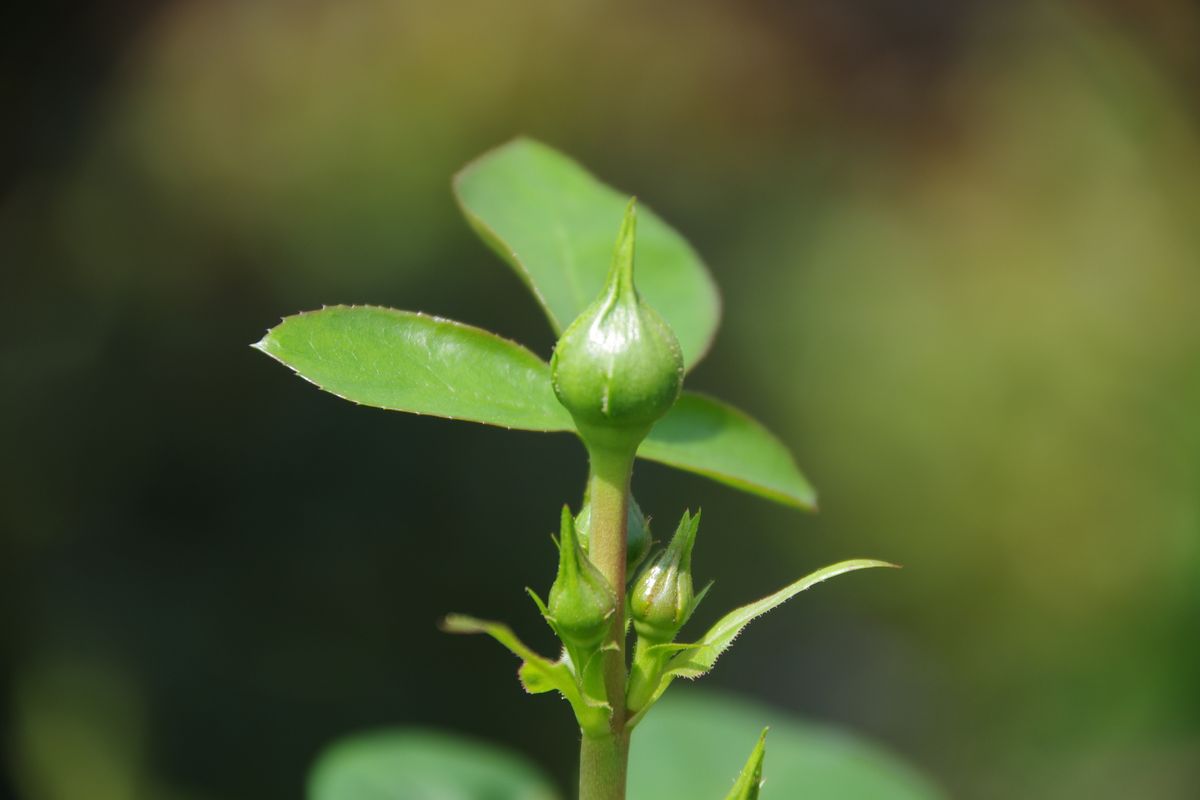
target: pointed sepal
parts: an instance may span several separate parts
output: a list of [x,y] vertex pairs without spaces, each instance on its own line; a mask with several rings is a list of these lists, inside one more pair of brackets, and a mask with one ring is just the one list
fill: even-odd
[[557,690],[571,706],[582,730],[602,734],[608,730],[611,708],[608,704],[596,701],[584,692],[569,662],[562,660],[554,662],[538,654],[522,642],[506,624],[451,613],[441,623],[442,631],[459,634],[487,634],[523,661],[517,673],[523,687],[529,694],[539,694]]
[[675,653],[666,658],[663,644],[647,651],[664,660],[662,668],[654,673],[653,685],[638,686],[638,703],[626,726],[632,728],[643,718],[646,712],[662,695],[676,677],[695,679],[707,674],[746,626],[755,619],[778,607],[799,593],[819,583],[842,574],[863,569],[880,567],[899,568],[896,564],[870,559],[854,559],[837,563],[815,571],[776,592],[753,603],[741,607],[727,614],[711,627],[700,640],[690,644],[672,644]]

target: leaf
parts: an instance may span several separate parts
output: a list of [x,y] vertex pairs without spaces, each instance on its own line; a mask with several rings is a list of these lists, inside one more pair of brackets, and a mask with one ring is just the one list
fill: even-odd
[[876,745],[832,727],[804,721],[779,710],[728,695],[716,694],[690,686],[664,699],[647,718],[635,737],[629,765],[630,800],[721,797],[739,768],[745,743],[759,735],[765,725],[770,725],[771,759],[766,763],[764,796],[781,800],[944,800],[944,794],[914,769]]
[[[544,309],[555,332],[560,334],[599,294],[612,257],[613,248],[629,196],[603,184],[572,159],[540,142],[520,137],[476,159],[457,174],[453,183],[455,195],[469,223],[498,255],[515,269]],[[701,259],[685,239],[645,206],[640,206],[635,278],[641,295],[671,326],[679,341],[688,369],[700,360],[709,347],[720,320],[720,295]]]
[[450,614],[443,620],[442,628],[445,632],[461,634],[485,634],[490,636],[523,661],[519,673],[523,686],[533,695],[557,689],[574,704],[573,697],[582,701],[573,674],[567,665],[561,662],[553,662],[530,649],[505,624],[478,619],[464,615]]
[[397,728],[359,734],[336,743],[321,754],[309,775],[307,796],[309,800],[480,800],[562,800],[549,781],[538,769],[517,755],[496,747],[436,731],[410,728]]
[[[478,328],[422,314],[372,306],[335,306],[287,317],[254,346],[327,392],[362,405],[534,431],[574,431],[573,421],[552,392],[549,365],[520,345]],[[685,392],[640,447],[638,456],[694,472],[791,506],[815,508],[815,494],[783,445],[760,424],[733,407],[703,395]]]
[[772,610],[801,592],[820,582],[844,573],[872,567],[897,567],[887,562],[865,559],[857,559],[840,562],[815,571],[772,594],[753,603],[738,608],[718,620],[700,640],[690,644],[671,643],[679,651],[667,661],[657,685],[649,698],[626,723],[631,728],[638,726],[651,708],[656,704],[676,677],[696,679],[711,670],[720,656],[729,648],[742,629],[754,619]]
[[427,315],[372,306],[335,306],[287,317],[254,346],[293,369],[297,374],[332,394],[363,405],[528,430],[573,430],[572,420],[552,392],[548,365],[525,348],[481,329]]
[[727,650],[737,636],[752,620],[769,612],[801,592],[821,582],[845,573],[868,568],[883,567],[897,568],[895,564],[871,559],[855,559],[841,562],[817,570],[776,592],[753,603],[738,608],[722,617],[693,647],[681,652],[668,662],[667,671],[675,675],[690,678],[699,677],[712,669],[721,654]]
[[595,701],[584,694],[573,670],[565,661],[553,662],[528,648],[505,624],[474,618],[466,615],[452,614],[443,619],[442,630],[452,633],[489,635],[521,659],[523,663],[519,669],[518,675],[524,688],[531,694],[539,694],[556,690],[569,702],[581,727],[587,731],[603,732],[608,730],[611,707],[607,704]]
[[706,395],[685,392],[666,416],[657,423],[637,453],[641,457],[700,474],[739,489],[799,508],[815,510],[817,501],[815,490],[799,470],[787,448],[763,426],[740,410]]
[[758,800],[762,783],[763,763],[765,751],[765,740],[768,731],[765,727],[760,735],[756,745],[741,772],[726,800]]

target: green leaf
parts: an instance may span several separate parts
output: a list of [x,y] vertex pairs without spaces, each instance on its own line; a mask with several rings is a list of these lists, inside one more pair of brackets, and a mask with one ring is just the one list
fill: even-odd
[[[629,196],[603,184],[572,159],[540,142],[522,138],[511,141],[468,164],[454,179],[454,193],[470,225],[523,279],[545,311],[556,333],[561,333],[600,293]],[[704,264],[686,240],[649,209],[641,206],[636,251],[637,285],[641,295],[674,329],[689,369],[705,354],[717,329],[720,315],[720,296]]]
[[816,492],[799,470],[787,448],[763,426],[740,410],[706,395],[685,392],[666,416],[657,423],[638,451],[640,457],[704,475],[723,483],[788,505],[811,510],[816,508]]
[[[418,313],[371,306],[334,306],[285,318],[254,346],[327,392],[362,405],[534,431],[574,431],[573,421],[553,393],[548,364],[520,345],[478,328]],[[802,508],[815,508],[815,494],[784,446],[760,424],[733,407],[703,395],[685,392],[642,444],[638,456],[704,475],[744,490]]]
[[764,796],[781,800],[943,800],[944,794],[915,770],[877,746],[833,728],[804,721],[773,708],[689,687],[664,699],[647,718],[634,739],[629,766],[630,800],[657,800],[661,798],[720,798],[740,766],[745,743],[758,736],[764,725],[770,725],[771,759],[766,763]]
[[532,695],[556,690],[569,702],[582,729],[600,734],[608,730],[611,709],[608,704],[594,700],[585,694],[575,672],[567,661],[551,661],[530,649],[504,624],[452,613],[443,620],[442,629],[449,633],[472,634],[485,634],[493,638],[522,660],[518,675],[524,688]]
[[817,570],[774,593],[753,603],[738,608],[719,619],[700,640],[690,644],[672,643],[671,647],[679,651],[667,661],[657,685],[647,701],[627,723],[631,728],[640,724],[649,710],[662,696],[673,680],[678,677],[693,679],[703,676],[714,667],[718,659],[730,646],[743,629],[752,621],[786,602],[797,594],[819,583],[841,574],[862,569],[878,567],[896,568],[895,564],[869,559],[855,559],[845,561]]
[[774,593],[755,602],[738,608],[719,619],[695,645],[672,658],[667,667],[668,672],[681,677],[697,678],[711,670],[722,653],[727,650],[741,631],[753,620],[776,608],[801,592],[821,582],[845,573],[868,568],[884,567],[897,568],[895,564],[871,559],[855,559],[841,562],[817,570]]
[[747,761],[726,800],[758,800],[762,783],[763,765],[765,750],[765,741],[768,730],[764,728],[753,751]]
[[481,329],[422,314],[368,306],[335,306],[287,317],[254,346],[293,369],[296,373],[328,392],[363,405],[528,430],[573,430],[569,415],[553,394],[547,364],[525,348]]
[[436,731],[409,728],[384,730],[356,735],[336,743],[321,754],[310,773],[307,800],[484,800],[560,800],[560,796],[538,769],[517,755],[492,746]]

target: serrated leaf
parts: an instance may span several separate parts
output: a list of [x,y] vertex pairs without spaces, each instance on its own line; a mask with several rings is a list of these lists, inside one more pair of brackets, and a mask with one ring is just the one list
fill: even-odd
[[750,622],[776,608],[801,592],[819,583],[842,574],[868,568],[886,567],[895,568],[895,564],[871,559],[855,559],[841,562],[817,570],[774,593],[755,602],[736,609],[718,620],[695,645],[672,658],[667,667],[668,672],[681,677],[697,678],[711,670],[722,653],[726,651],[738,635]]
[[765,727],[760,735],[756,745],[739,775],[731,792],[727,795],[726,800],[758,800],[762,783],[763,763],[765,751],[765,740],[768,732]]
[[335,306],[287,317],[254,346],[293,369],[296,373],[328,392],[362,405],[534,431],[573,430],[572,420],[553,394],[547,364],[522,346],[478,328],[422,314],[370,306]]
[[657,423],[639,449],[637,456],[704,475],[736,488],[796,507],[812,510],[816,509],[816,492],[800,471],[787,448],[761,424],[743,412],[723,402],[702,394],[685,392],[666,416]]
[[877,745],[835,727],[802,720],[779,709],[688,685],[675,691],[658,704],[633,739],[628,774],[631,800],[666,800],[721,797],[742,764],[745,744],[757,737],[764,726],[770,726],[770,757],[765,763],[763,796],[775,800],[942,800],[946,796],[916,770]]
[[443,619],[442,629],[449,633],[472,634],[485,634],[493,638],[523,661],[517,673],[524,688],[531,694],[539,694],[556,690],[569,702],[581,727],[587,731],[606,732],[611,709],[607,704],[598,702],[586,696],[572,668],[564,661],[552,661],[538,654],[523,643],[507,625],[464,615],[452,614]]
[[548,678],[547,673],[538,666],[531,666],[529,662],[522,662],[518,672],[519,680],[527,692],[532,695],[547,693],[558,690],[558,682]]
[[[513,267],[543,307],[556,333],[561,333],[600,293],[628,196],[604,184],[569,157],[540,142],[519,138],[491,151],[466,166],[453,180],[454,192],[469,223],[499,256]],[[641,295],[673,328],[689,369],[706,353],[720,321],[719,293],[700,257],[682,236],[642,204],[636,248],[637,285]]]
[[694,679],[700,677],[712,669],[718,659],[732,644],[738,635],[750,622],[777,607],[801,592],[816,584],[847,572],[876,567],[897,567],[887,562],[867,559],[856,559],[841,562],[815,571],[778,591],[753,603],[738,608],[718,620],[702,638],[692,644],[671,644],[680,650],[667,661],[657,685],[650,698],[628,722],[630,728],[638,725],[663,694],[676,677]]
[[569,667],[561,662],[554,662],[538,654],[522,642],[507,625],[457,614],[452,614],[443,619],[442,628],[445,632],[463,634],[485,634],[490,636],[523,661],[518,673],[524,686],[532,695],[556,689],[574,705],[576,699],[582,702],[574,676]]
[[[335,306],[290,316],[269,331],[255,346],[327,392],[362,405],[533,431],[575,431],[573,422],[552,391],[549,365],[518,344],[472,326],[419,313],[372,306]],[[709,477],[749,492],[804,509],[815,507],[815,493],[784,446],[759,423],[733,407],[707,396],[685,392],[642,444],[638,456]]]
[[308,800],[426,800],[431,797],[440,800],[560,800],[560,796],[540,770],[517,755],[490,745],[432,730],[401,728],[359,734],[337,742],[321,754],[310,773],[307,794]]

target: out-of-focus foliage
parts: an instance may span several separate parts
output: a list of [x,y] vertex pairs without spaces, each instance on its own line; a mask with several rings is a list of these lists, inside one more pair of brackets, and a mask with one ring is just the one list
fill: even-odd
[[[710,680],[883,739],[962,798],[1194,798],[1200,790],[1200,291],[1200,152],[1195,94],[1200,15],[1187,3],[944,4],[454,3],[179,0],[127,19],[107,5],[13,27],[5,64],[5,182],[0,195],[0,357],[5,377],[0,405],[0,686],[12,787],[33,800],[99,799],[297,797],[309,759],[339,733],[371,726],[433,724],[504,742],[550,767],[567,787],[575,754],[565,709],[527,703],[513,682],[493,679],[512,659],[437,632],[432,622],[453,607],[516,620],[528,610],[516,586],[539,584],[554,568],[545,536],[583,478],[582,453],[571,441],[364,411],[308,391],[245,347],[275,314],[346,301],[426,309],[502,332],[548,357],[551,337],[519,282],[497,266],[456,214],[447,179],[470,156],[522,132],[553,143],[644,200],[696,244],[726,296],[723,333],[689,384],[719,393],[781,432],[822,492],[822,514],[812,519],[649,465],[638,470],[635,490],[648,515],[665,519],[702,503],[708,537],[695,569],[718,580],[705,609],[729,608],[820,564],[870,553],[906,566],[893,580],[834,583],[785,614],[766,617]],[[434,659],[408,658],[400,631]],[[544,651],[536,624],[517,631]]]
[[[804,723],[777,711],[734,697],[692,690],[665,700],[639,737],[630,766],[630,796],[636,799],[671,798],[717,798],[733,783],[728,800],[756,800],[762,777],[765,729],[741,773],[737,774],[736,746],[757,725],[770,721],[774,762],[770,775],[771,797],[790,798],[811,796],[854,798],[858,800],[940,800],[942,793],[909,767],[881,750],[835,728]],[[309,777],[306,796],[311,800],[389,800],[399,798],[450,800],[557,800],[574,792],[559,793],[550,787],[536,767],[504,749],[430,729],[397,728],[361,733],[346,738],[322,752]]]
[[753,740],[763,725],[769,725],[763,798],[839,797],[857,800],[939,800],[944,794],[901,762],[851,736],[825,726],[806,724],[772,709],[694,689],[677,689],[664,699],[634,736],[630,762],[631,797],[635,800],[674,797],[696,798],[719,797],[732,786],[741,762],[738,745]]
[[322,754],[309,779],[307,798],[311,800],[391,800],[395,798],[435,798],[441,800],[557,800],[558,795],[534,766],[494,746],[449,736],[434,730],[401,728],[361,734],[342,741]]

